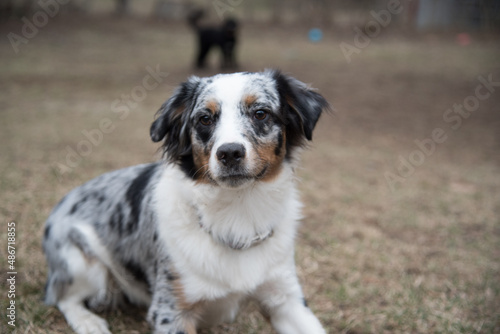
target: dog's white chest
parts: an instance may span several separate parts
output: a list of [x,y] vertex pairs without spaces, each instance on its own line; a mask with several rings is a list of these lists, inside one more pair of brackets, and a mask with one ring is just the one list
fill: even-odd
[[[166,170],[157,190],[158,199],[157,206],[160,235],[175,269],[181,276],[186,297],[192,302],[203,299],[212,300],[222,298],[233,293],[248,294],[274,275],[288,268],[293,268],[293,242],[300,209],[293,185],[287,184],[289,191],[285,192],[277,186],[259,189],[254,189],[250,192],[212,193],[208,188],[198,185],[180,187],[176,184],[175,171]],[[263,240],[242,249],[231,248],[231,240],[252,240],[264,235]],[[162,189],[175,189],[178,191],[165,193]]]

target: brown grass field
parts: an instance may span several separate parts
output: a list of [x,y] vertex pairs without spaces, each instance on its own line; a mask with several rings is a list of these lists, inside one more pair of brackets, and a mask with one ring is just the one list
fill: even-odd
[[[472,43],[465,48],[455,43],[455,35],[425,35],[408,38],[384,32],[347,63],[338,45],[343,41],[352,44],[352,34],[327,31],[321,44],[308,43],[305,29],[244,25],[239,57],[242,70],[253,71],[275,66],[318,88],[336,110],[320,120],[310,149],[304,153],[299,174],[306,215],[297,238],[296,262],[308,303],[330,333],[500,333],[500,85],[480,89],[483,99],[474,98],[481,76],[500,82],[500,44],[497,37],[472,36]],[[0,303],[2,311],[0,333],[72,333],[58,310],[41,303],[47,271],[41,245],[44,222],[52,208],[68,190],[106,171],[158,159],[157,146],[149,140],[149,126],[157,109],[179,83],[191,74],[213,75],[216,69],[193,73],[192,66],[194,39],[187,27],[132,20],[115,21],[103,18],[90,21],[51,22],[15,54],[6,38],[0,39],[0,190],[0,245],[0,276],[3,288]],[[7,223],[16,222],[16,328],[7,325]],[[131,94],[147,74],[147,65],[169,74],[125,114],[113,113],[113,104]],[[270,333],[274,332],[251,304],[235,323],[223,325],[205,333]],[[106,315],[113,333],[150,333],[142,310],[126,310]],[[84,147],[85,132],[98,128],[104,118],[113,128],[95,145]],[[63,174],[57,164],[66,164],[67,148],[88,150]],[[447,110],[468,102],[471,114],[466,118]],[[2,27],[2,34],[21,31],[17,24]],[[390,187],[386,174],[401,175]],[[424,153],[415,141],[428,144]],[[437,130],[438,143],[429,140]],[[401,158],[414,165],[403,167]],[[454,115],[454,122],[442,119]]]

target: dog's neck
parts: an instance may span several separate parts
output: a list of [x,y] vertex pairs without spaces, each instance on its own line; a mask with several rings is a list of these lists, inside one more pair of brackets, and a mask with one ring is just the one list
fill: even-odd
[[291,169],[285,169],[273,182],[264,182],[258,181],[246,188],[237,190],[223,189],[219,187],[202,185],[202,192],[196,192],[193,203],[198,217],[198,223],[201,229],[211,236],[215,242],[235,250],[244,250],[260,245],[273,236],[287,212],[284,212],[289,206],[282,203],[296,200],[296,193]]
[[199,224],[202,229],[207,233],[218,243],[222,245],[230,248],[234,250],[243,250],[251,248],[259,245],[274,235],[274,229],[272,228],[268,231],[262,234],[257,234],[248,238],[241,238],[241,237],[237,239],[231,236],[222,237],[216,234],[209,228],[204,225],[202,220],[200,220]]

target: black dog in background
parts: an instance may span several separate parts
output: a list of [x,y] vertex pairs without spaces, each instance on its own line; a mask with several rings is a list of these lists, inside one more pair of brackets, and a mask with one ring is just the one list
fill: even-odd
[[196,68],[204,68],[206,59],[209,52],[213,47],[220,48],[222,54],[221,65],[221,69],[233,69],[237,67],[235,56],[235,49],[237,42],[237,30],[238,24],[236,20],[232,19],[226,19],[223,24],[217,27],[204,27],[199,25],[199,21],[204,16],[204,11],[198,10],[189,15],[188,20],[190,26],[194,28],[198,36],[198,52],[196,60]]

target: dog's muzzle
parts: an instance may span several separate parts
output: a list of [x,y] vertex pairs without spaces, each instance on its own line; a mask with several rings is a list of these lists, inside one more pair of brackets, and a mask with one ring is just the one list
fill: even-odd
[[217,181],[221,182],[226,185],[232,187],[238,187],[255,178],[253,176],[249,171],[246,164],[246,150],[244,145],[239,143],[224,143],[217,149],[216,154],[217,161],[219,165],[219,172],[217,176]]

